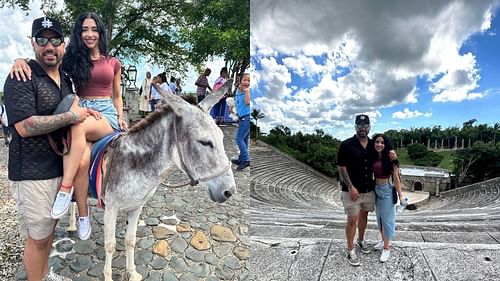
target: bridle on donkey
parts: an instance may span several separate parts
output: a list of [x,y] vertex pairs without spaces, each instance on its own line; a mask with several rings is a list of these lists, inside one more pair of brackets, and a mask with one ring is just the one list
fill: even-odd
[[228,165],[226,166],[220,171],[210,176],[202,178],[198,178],[193,177],[187,168],[181,151],[180,146],[178,139],[177,127],[176,126],[177,116],[178,115],[174,114],[173,127],[174,141],[179,157],[182,167],[182,168],[186,174],[187,174],[190,179],[190,181],[179,185],[175,185],[163,184],[166,186],[172,188],[176,188],[185,186],[189,185],[194,186],[198,184],[200,182],[204,182],[220,176],[225,173],[225,172],[231,168],[231,163],[228,159]]

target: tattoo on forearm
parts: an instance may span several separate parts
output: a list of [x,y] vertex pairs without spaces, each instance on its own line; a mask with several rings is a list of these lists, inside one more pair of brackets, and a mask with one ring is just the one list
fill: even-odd
[[63,127],[71,124],[74,118],[73,117],[74,113],[70,112],[60,114],[47,116],[34,116],[30,117],[23,121],[23,127],[28,135],[31,136],[41,135],[49,133]]
[[349,177],[347,170],[343,168],[341,168],[340,170],[339,168],[339,173],[341,181],[343,181],[346,185],[349,191],[352,189],[352,183]]

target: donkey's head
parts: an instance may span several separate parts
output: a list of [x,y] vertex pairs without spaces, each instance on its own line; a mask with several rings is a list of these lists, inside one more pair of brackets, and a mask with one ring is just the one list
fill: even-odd
[[223,96],[230,89],[232,81],[228,81],[224,86],[207,97],[198,107],[189,104],[180,97],[164,92],[159,87],[157,88],[164,97],[164,100],[161,106],[166,108],[172,111],[173,117],[169,131],[169,137],[173,143],[171,147],[174,161],[179,169],[185,172],[190,178],[193,185],[199,182],[205,185],[209,196],[211,200],[221,203],[225,201],[236,192],[236,187],[230,163],[224,149],[223,138],[223,133],[213,120],[208,113],[215,103],[219,101]]

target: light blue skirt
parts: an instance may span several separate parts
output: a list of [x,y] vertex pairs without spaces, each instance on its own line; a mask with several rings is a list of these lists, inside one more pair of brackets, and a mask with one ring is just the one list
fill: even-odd
[[121,131],[120,127],[118,123],[118,114],[116,109],[113,104],[111,99],[80,99],[80,106],[87,108],[92,109],[101,113],[101,115],[105,117],[108,121],[112,128],[116,131]]
[[383,229],[385,237],[392,241],[395,235],[396,215],[395,205],[393,203],[392,192],[393,186],[389,184],[384,184],[382,185],[376,185],[375,189],[376,197],[376,212],[377,222],[379,230]]

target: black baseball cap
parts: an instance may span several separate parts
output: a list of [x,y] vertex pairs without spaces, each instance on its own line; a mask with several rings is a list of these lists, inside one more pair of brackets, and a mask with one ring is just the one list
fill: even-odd
[[359,114],[361,115],[357,115],[355,121],[356,126],[358,124],[368,124],[369,126],[370,122],[369,118],[368,116],[364,114]]
[[41,32],[45,30],[51,30],[58,34],[60,37],[64,38],[64,37],[61,25],[58,21],[52,18],[46,17],[43,17],[36,19],[33,21],[32,28],[32,32],[31,37],[35,37]]

